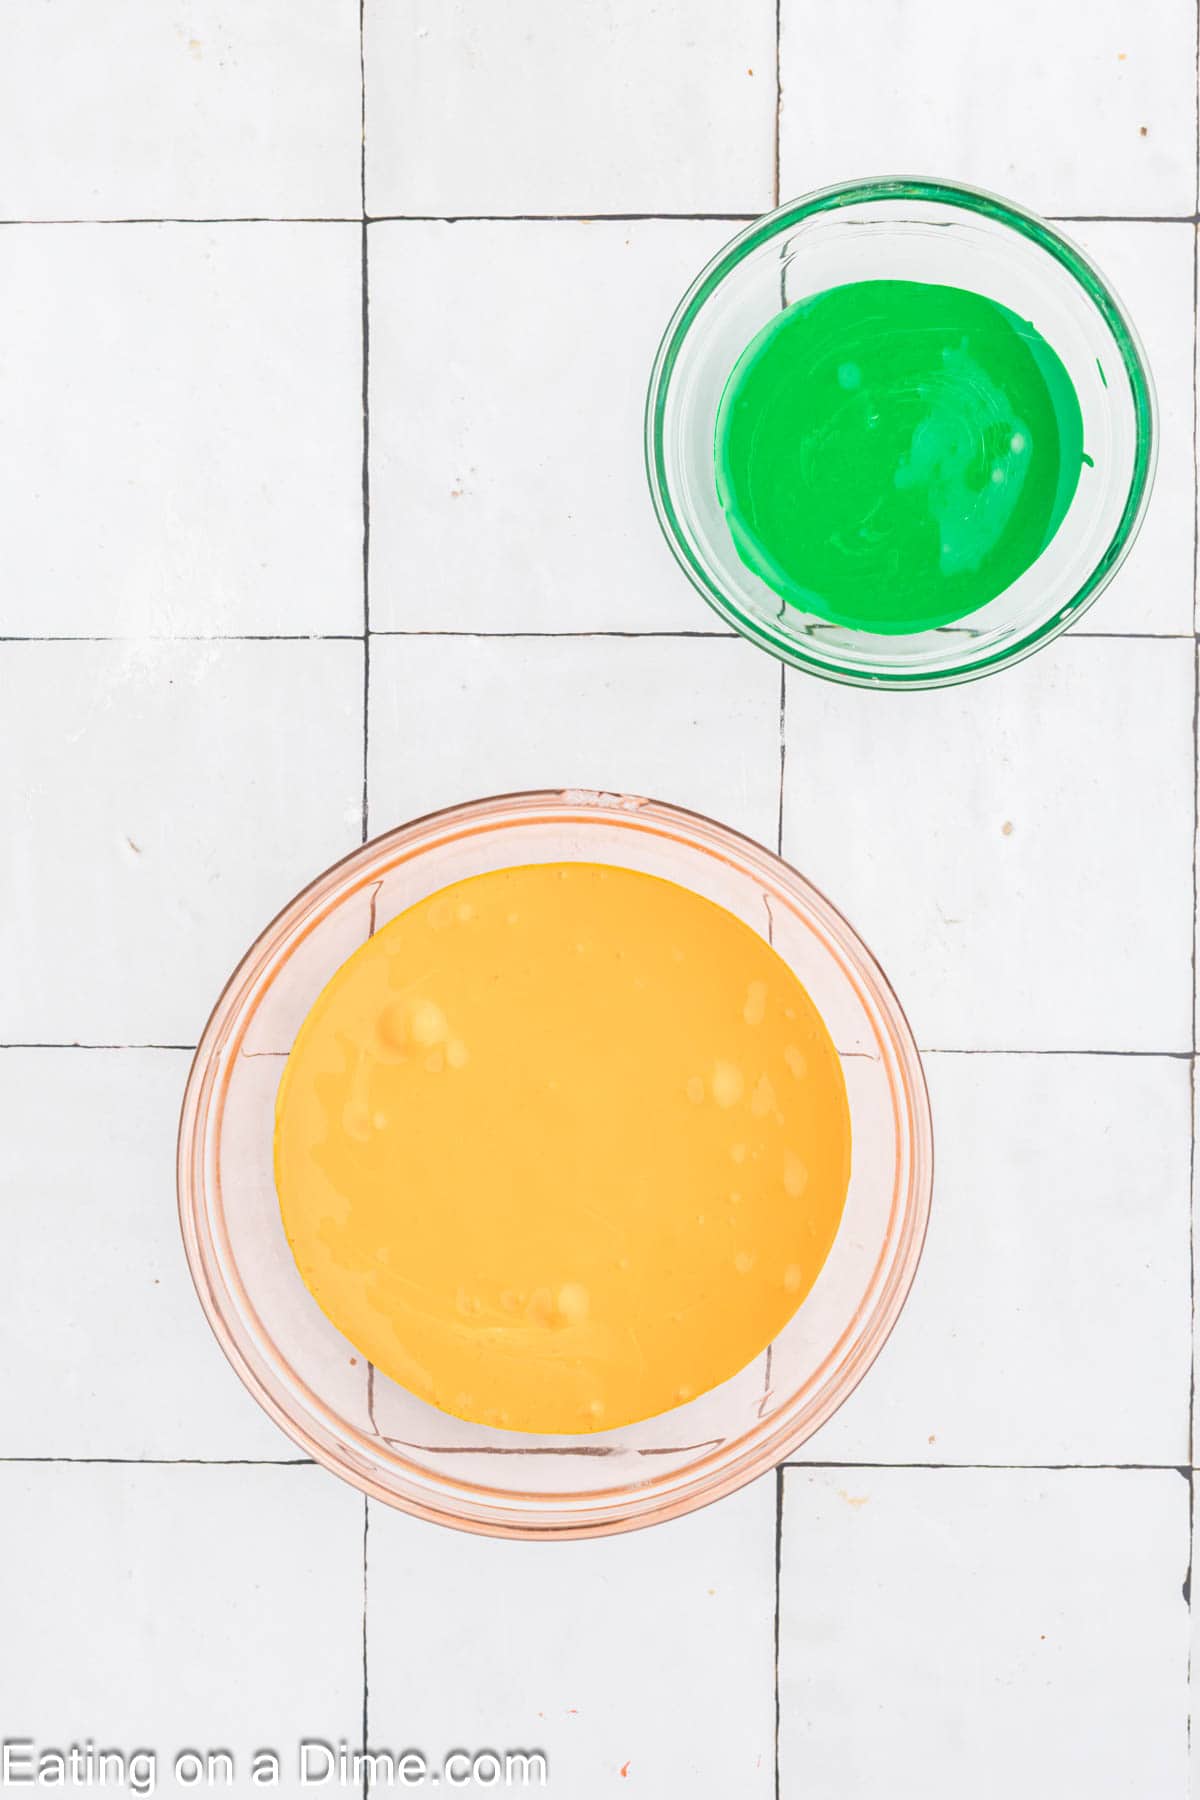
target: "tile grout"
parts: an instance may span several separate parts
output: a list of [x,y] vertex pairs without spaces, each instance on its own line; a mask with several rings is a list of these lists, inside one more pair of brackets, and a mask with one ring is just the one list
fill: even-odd
[[[362,1635],[361,1650],[362,1672],[361,1747],[365,1753],[369,1744],[369,1657],[368,1634],[368,1588],[370,1496],[363,1493],[362,1554]],[[362,1781],[362,1800],[369,1800],[369,1768],[364,1767]]]
[[[782,0],[775,0],[775,93],[772,190],[774,207],[779,208],[781,199],[781,142],[782,80],[781,45],[782,29]],[[778,1777],[777,1773],[776,1788],[778,1796]]]
[[[740,644],[747,641],[736,631],[684,628],[544,630],[540,629],[486,630],[443,628],[393,628],[370,625],[356,632],[255,633],[247,632],[216,633],[0,634],[0,645],[111,644],[188,644],[278,642],[299,643],[362,643],[365,638],[493,640],[497,641],[539,639],[569,641],[616,640],[679,641],[702,640]],[[1141,641],[1194,644],[1200,641],[1200,632],[1069,631],[1054,641],[1060,645],[1081,641],[1111,643]],[[367,608],[365,564],[370,539],[365,515],[369,502],[364,479],[364,614]]]
[[780,1766],[781,1702],[779,1673],[781,1636],[781,1580],[785,1486],[785,1464],[778,1464],[775,1472],[774,1606],[774,1792],[775,1800],[780,1800],[781,1771]]
[[362,344],[361,375],[362,446],[361,465],[362,543],[362,628],[363,670],[362,751],[361,841],[365,843],[369,835],[369,793],[368,788],[371,656],[370,581],[370,424],[369,401],[369,267],[367,230],[364,222],[361,234],[361,322]]
[[579,224],[681,222],[725,223],[738,225],[752,223],[762,216],[762,212],[626,212],[560,213],[498,213],[487,215],[415,214],[393,214],[367,215],[367,224],[443,223],[448,224],[494,223],[503,224],[538,223],[575,223]]
[[362,635],[363,659],[361,838],[364,844],[369,838],[369,739],[371,668],[370,565],[370,419],[369,358],[370,344],[367,203],[366,119],[367,113],[365,0],[359,0],[360,118],[359,170],[361,219],[360,234],[361,329],[361,397],[362,439],[361,470],[362,542]]
[[1193,1050],[1137,1049],[1117,1049],[1080,1047],[1038,1048],[972,1048],[917,1045],[920,1056],[1086,1056],[1193,1061],[1198,1053]]
[[357,215],[229,215],[121,216],[54,218],[0,218],[0,228],[70,228],[94,226],[121,226],[278,224],[283,225],[427,223],[570,223],[691,222],[747,224],[762,216],[761,211],[732,212],[653,212],[639,211],[575,213],[419,214],[370,214],[364,209]]
[[46,1465],[51,1464],[78,1465],[173,1467],[318,1467],[316,1460],[308,1457],[288,1458],[125,1457],[115,1456],[0,1455],[0,1466]]
[[119,1043],[113,1042],[24,1040],[0,1042],[0,1051],[63,1050],[98,1051],[154,1051],[195,1053],[197,1046],[193,1044],[135,1041]]
[[1175,1473],[1188,1479],[1193,1472],[1192,1465],[1172,1462],[1127,1462],[1105,1461],[1062,1462],[910,1461],[858,1460],[813,1460],[786,1460],[778,1466],[783,1469],[834,1470],[918,1470],[933,1471],[1049,1473],[1064,1472],[1097,1472]]
[[360,215],[182,215],[178,216],[119,216],[56,218],[0,218],[0,228],[53,228],[60,227],[194,225],[323,224],[327,223],[353,225],[360,223]]
[[[1196,1459],[1196,1253],[1195,1230],[1196,1194],[1196,1067],[1194,1058],[1190,1067],[1189,1214],[1189,1252],[1190,1352],[1188,1419],[1188,1464],[1193,1467]],[[1197,907],[1200,897],[1197,881],[1197,853],[1200,836],[1200,654],[1194,652],[1192,733],[1193,767],[1191,976],[1192,980],[1191,1041],[1195,1051],[1197,1038]],[[1193,628],[1197,622],[1197,560],[1200,555],[1200,460],[1197,436],[1197,414],[1200,409],[1200,385],[1197,378],[1197,360],[1200,349],[1196,311],[1200,301],[1200,249],[1193,229],[1193,262],[1192,449],[1193,471]],[[1188,1558],[1183,1590],[1188,1617],[1186,1749],[1191,1770],[1193,1726],[1192,1575],[1195,1547],[1195,1485],[1189,1473]],[[1196,181],[1194,203],[1200,224],[1200,0],[1192,15],[1196,37],[1194,84]]]
[[[360,235],[361,325],[361,405],[362,429],[361,478],[362,512],[362,634],[363,664],[361,841],[366,844],[369,836],[369,760],[371,653],[370,578],[370,397],[369,364],[370,342],[368,225],[367,221],[365,0],[359,0],[360,118],[360,150],[359,159],[361,220]],[[363,1493],[361,1596],[361,1748],[365,1756],[369,1743],[369,1553],[370,1495]],[[368,1408],[373,1420],[374,1367],[367,1359]],[[364,1761],[361,1783],[361,1800],[369,1800],[370,1766]],[[374,931],[378,885],[372,891],[370,905],[370,931]]]
[[[1169,1461],[1151,1462],[1084,1461],[1076,1462],[1014,1461],[898,1461],[842,1459],[786,1459],[775,1465],[776,1473],[785,1470],[906,1470],[1045,1473],[1050,1472],[1132,1472],[1192,1474],[1200,1472],[1194,1465]],[[322,1467],[314,1457],[194,1457],[33,1455],[0,1455],[0,1466],[79,1465],[170,1467]],[[606,1454],[586,1448],[553,1453],[558,1454]],[[454,1455],[457,1446],[427,1446]],[[519,1454],[540,1454],[535,1450]]]
[[[573,223],[685,222],[747,224],[763,216],[762,210],[703,212],[691,211],[598,211],[585,213],[395,214],[267,215],[146,215],[46,218],[0,218],[0,229],[36,228],[41,229],[120,226],[305,225],[339,224],[360,225],[422,223],[468,224]],[[1072,214],[1044,209],[1040,215],[1053,223],[1122,223],[1195,225],[1200,223],[1200,213],[1156,213]]]
[[[371,263],[367,246],[367,4],[358,0],[358,199],[362,208],[360,252],[360,278],[362,282],[362,507],[362,842],[371,834],[371,654]],[[362,1508],[362,1751],[371,1740],[371,1681],[367,1664],[367,1611],[369,1604],[369,1539],[371,1532],[371,1496],[363,1493]],[[368,1800],[372,1782],[368,1762],[362,1762],[362,1800]],[[375,1370],[367,1360],[367,1396],[370,1410]],[[374,931],[374,910],[379,887],[371,894],[371,931]]]

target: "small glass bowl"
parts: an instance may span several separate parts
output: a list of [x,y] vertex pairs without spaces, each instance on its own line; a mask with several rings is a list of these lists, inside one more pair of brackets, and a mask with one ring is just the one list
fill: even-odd
[[[569,791],[520,794],[459,806],[396,829],[356,850],[301,892],[264,932],[228,982],[202,1035],[183,1101],[178,1156],[180,1216],[187,1257],[202,1305],[225,1353],[254,1397],[303,1450],[368,1494],[429,1520],[499,1536],[572,1538],[609,1533],[676,1516],[728,1492],[785,1458],[843,1402],[879,1351],[906,1297],[921,1252],[930,1200],[933,1137],[919,1054],[895,997],[869,953],[830,903],[780,859],[727,828],[670,806],[625,796]],[[437,1410],[373,1369],[321,1312],[297,1272],[282,1226],[273,1173],[274,1102],[281,1072],[300,1025],[325,982],[376,927],[450,882],[501,867],[563,859],[607,863],[670,878],[727,908],[772,943],[810,992],[840,1052],[851,1110],[852,1172],[842,1225],[818,1282],[775,1343],[740,1374],[692,1402],[631,1427],[584,1436],[543,1438],[464,1423]]]
[[[652,500],[668,543],[685,572],[711,606],[744,636],[796,667],[854,686],[927,688],[961,683],[1019,661],[1061,633],[1094,601],[1130,551],[1148,501],[1157,447],[1153,386],[1142,347],[1124,308],[1085,254],[1042,220],[989,193],[936,181],[885,179],[829,187],[781,208],[744,229],[698,276],[674,312],[654,362],[646,408],[646,460]],[[1085,468],[1067,515],[1037,562],[989,604],[952,625],[907,635],[878,634],[834,624],[786,604],[737,556],[716,491],[714,451],[717,409],[729,375],[751,339],[783,307],[842,283],[882,278],[921,280],[966,288],[992,298],[1033,323],[1061,358],[1078,393],[1091,469]]]

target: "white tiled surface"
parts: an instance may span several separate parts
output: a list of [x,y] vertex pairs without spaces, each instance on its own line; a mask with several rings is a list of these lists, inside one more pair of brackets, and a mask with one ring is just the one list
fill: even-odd
[[361,290],[358,224],[143,224],[117,226],[12,226],[5,231],[0,306],[0,483],[23,500],[7,516],[5,631],[41,637],[110,634],[193,635],[361,631]]
[[845,0],[837,6],[810,7],[785,1],[781,8],[781,179],[785,195],[850,177],[894,173],[942,176],[1013,194],[1043,214],[1192,214],[1196,196],[1196,23],[1194,10],[1173,0],[1134,8],[1122,0],[1017,0],[1005,7],[962,6],[953,0]]
[[[156,1049],[13,1048],[0,1051],[0,1265],[21,1272],[0,1315],[0,1360],[21,1377],[0,1384],[0,1442],[7,1457],[291,1458],[298,1454],[235,1379],[195,1303],[171,1198],[174,1180],[175,1124],[190,1058],[185,1051]],[[95,1228],[79,1228],[83,1204]]]
[[545,1749],[555,1790],[569,1797],[596,1793],[707,1794],[769,1800],[774,1791],[773,1610],[776,1507],[773,1482],[760,1482],[713,1509],[623,1540],[504,1547],[474,1538],[455,1545],[448,1556],[438,1529],[373,1509],[367,1562],[371,1592],[403,1596],[403,1605],[369,1607],[368,1649],[373,1717],[420,1717],[433,1743],[456,1743],[468,1728],[481,1743],[537,1744]]
[[1188,1486],[1176,1470],[789,1470],[785,1473],[780,1605],[781,1792],[814,1800],[885,1794],[900,1800],[1005,1800],[1015,1794],[1120,1800],[1187,1793],[1188,1609],[1181,1589],[1190,1568]]
[[665,322],[694,274],[729,238],[727,221],[382,222],[371,230],[372,621],[382,630],[561,631],[717,628],[721,621],[701,609],[664,550],[646,494],[642,444],[646,377]]
[[183,1792],[171,1779],[171,1760],[183,1748],[229,1748],[241,1774],[238,1791],[252,1794],[247,1763],[258,1746],[288,1746],[288,1775],[301,1737],[352,1738],[362,1716],[362,1501],[311,1466],[207,1467],[24,1463],[0,1467],[0,1506],[5,1528],[0,1553],[5,1623],[0,1635],[0,1689],[5,1697],[5,1739],[30,1738],[41,1747],[85,1742],[158,1752],[161,1792]]
[[638,0],[506,0],[366,0],[367,98],[367,204],[371,214],[439,217],[542,214],[758,212],[772,201],[776,99],[774,0],[743,0],[727,6],[668,0],[647,7]]
[[933,1053],[926,1060],[937,1138],[936,1216],[912,1295],[876,1368],[824,1430],[801,1448],[801,1460],[898,1463],[1011,1464],[1186,1464],[1188,1456],[1189,1407],[1190,1067],[1186,1057],[1051,1056]]
[[[0,1322],[0,1735],[179,1748],[361,1738],[366,1665],[370,1738],[423,1749],[544,1747],[563,1800],[625,1795],[851,1800],[1090,1796],[1185,1800],[1188,1620],[1193,1092],[1195,9],[1181,2],[972,9],[944,0],[810,7],[768,4],[366,0],[364,86],[355,6],[18,0],[0,18],[0,359],[5,575],[0,604],[0,1240],[10,1290]],[[910,1305],[872,1375],[790,1470],[687,1520],[622,1540],[531,1548],[457,1538],[378,1510],[295,1456],[226,1369],[192,1298],[175,1229],[172,1137],[187,1055],[225,973],[281,901],[370,828],[479,792],[553,782],[650,791],[717,814],[773,845],[780,822],[780,670],[717,628],[659,544],[641,478],[641,387],[665,318],[696,267],[777,189],[785,196],[832,178],[906,167],[990,184],[1058,217],[1112,275],[1149,347],[1162,408],[1158,490],[1136,553],[1077,633],[997,680],[947,695],[878,697],[787,679],[784,849],[842,905],[883,959],[927,1052],[940,1162],[929,1246]],[[364,601],[372,626],[364,718]]]
[[[362,646],[351,642],[126,642],[25,642],[6,645],[0,655],[0,814],[6,853],[0,873],[0,955],[7,972],[0,1000],[0,1039],[6,1043],[193,1044],[220,985],[258,930],[310,875],[360,840],[362,765]],[[319,715],[326,729],[318,737],[310,721]]]
[[1192,642],[1080,636],[1061,639],[1002,678],[927,694],[872,694],[794,678],[788,684],[784,853],[843,905],[896,982],[922,1047],[964,1049],[1185,1051],[1190,1048],[1191,823],[1194,811]]
[[716,816],[772,845],[778,828],[780,681],[779,668],[738,639],[600,638],[596,639],[385,637],[372,642],[370,781],[372,829],[486,792],[497,793],[541,787],[589,787],[646,793]]
[[4,53],[0,60],[0,216],[10,219],[305,217],[358,215],[360,197],[358,132],[361,108],[358,20],[353,7],[314,0],[258,0],[240,7],[223,0],[11,0],[4,11]]

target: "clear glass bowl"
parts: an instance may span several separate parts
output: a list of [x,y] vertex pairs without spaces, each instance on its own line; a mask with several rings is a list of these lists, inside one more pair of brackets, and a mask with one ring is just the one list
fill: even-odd
[[[302,1449],[368,1494],[430,1520],[496,1535],[579,1537],[616,1531],[675,1516],[730,1491],[780,1461],[832,1414],[873,1360],[898,1315],[914,1275],[926,1227],[932,1175],[931,1123],[920,1060],[901,1009],[874,960],[831,904],[783,861],[723,826],[663,804],[622,796],[570,791],[511,795],[439,812],[367,843],[312,883],[267,928],[226,985],[198,1046],[182,1109],[178,1158],[180,1217],[191,1272],[213,1331],[250,1392]],[[747,1369],[704,1396],[636,1426],[582,1437],[536,1437],[469,1424],[443,1414],[373,1369],[319,1310],[297,1272],[283,1229],[273,1176],[273,1109],[280,1073],[301,1023],[325,982],[374,928],[450,882],[499,867],[560,860],[600,861],[669,878],[729,909],[771,942],[811,993],[841,1054],[851,1110],[853,1167],[843,1221],[828,1261],[811,1292],[777,1341]]]
[[[1096,599],[1132,546],[1148,501],[1157,447],[1152,379],[1136,332],[1118,299],[1084,253],[1040,219],[991,194],[942,182],[897,179],[859,182],[816,192],[757,221],[735,238],[694,281],[670,321],[653,366],[646,409],[646,456],[650,488],[660,524],[679,563],[709,604],[740,633],[795,667],[855,686],[931,687],[961,683],[1019,661],[1059,634]],[[715,487],[715,417],[727,379],[752,337],[784,306],[844,282],[883,278],[933,281],[977,291],[1034,323],[1065,364],[1081,404],[1085,448],[1094,461],[1051,543],[1028,571],[989,604],[954,625],[903,636],[854,630],[786,605],[736,554]]]

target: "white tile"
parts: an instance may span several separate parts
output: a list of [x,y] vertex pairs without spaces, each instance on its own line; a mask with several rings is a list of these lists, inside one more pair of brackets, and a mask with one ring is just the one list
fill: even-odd
[[781,181],[784,197],[854,176],[910,175],[953,178],[993,189],[1045,213],[1192,213],[1196,188],[1195,9],[1175,4],[1131,8],[1121,0],[1019,0],[1005,8],[964,7],[955,0],[849,0],[837,7],[814,8],[783,0],[781,41]]
[[778,802],[779,671],[775,664],[738,640],[467,638],[374,638],[371,653],[370,758],[370,821],[372,833],[449,803],[530,788],[587,787],[645,795],[702,811],[774,846]]
[[438,216],[547,213],[759,211],[771,202],[775,112],[775,18],[772,0],[745,0],[737,6],[697,6],[686,0],[662,0],[652,8],[627,0],[564,7],[551,0],[514,0],[502,7],[480,0],[366,0],[367,194],[370,213]]
[[116,644],[9,644],[0,646],[0,825],[7,850],[0,873],[0,956],[9,973],[0,992],[0,1042],[194,1043],[222,984],[258,932],[303,883],[360,840],[362,647],[355,643],[171,643],[142,641]]
[[842,907],[891,976],[923,1048],[1187,1050],[1190,1039],[1193,658],[1190,643],[1079,638],[1058,641],[1015,669],[957,689],[910,695],[850,691],[796,677],[788,682],[784,853]]
[[1189,1268],[1190,1071],[1186,1061],[1140,1057],[937,1055],[926,1058],[934,1116],[937,1168],[930,1228],[916,1285],[880,1361],[830,1424],[801,1449],[805,1461],[1016,1463],[1182,1463],[1187,1461],[1191,1314]]
[[1127,308],[1143,343],[1157,392],[1159,453],[1154,488],[1145,521],[1127,562],[1095,604],[1081,619],[1079,629],[1086,633],[1192,633],[1193,602],[1194,496],[1194,392],[1192,380],[1194,333],[1194,231],[1191,225],[1159,222],[1070,222],[1062,228],[1094,259]]
[[1176,1471],[874,1470],[788,1471],[782,1548],[780,1682],[782,1800],[990,1800],[1087,1794],[1090,1800],[1186,1800],[1188,1611],[1181,1591],[1189,1560],[1187,1485]]
[[4,55],[0,59],[0,217],[26,219],[346,215],[360,212],[359,142],[361,92],[358,21],[354,7],[324,5],[317,0],[257,0],[252,8],[216,0],[108,0],[100,7],[83,0],[14,0],[4,11]]
[[0,1389],[0,1457],[295,1458],[301,1454],[253,1402],[226,1362],[201,1313],[186,1267],[174,1204],[174,1153],[178,1110],[190,1058],[186,1052],[64,1049],[0,1051],[0,1182],[7,1199],[0,1216],[0,1263],[20,1273],[0,1314],[0,1356],[11,1377]]
[[[248,1782],[250,1758],[263,1745],[283,1756],[281,1792],[295,1792],[296,1746],[303,1737],[358,1739],[362,1700],[363,1498],[315,1467],[9,1466],[0,1469],[0,1511],[5,1523],[0,1568],[7,1617],[21,1625],[0,1635],[0,1688],[5,1698],[5,1738],[31,1738],[38,1749],[86,1743],[157,1752],[158,1792],[183,1792],[172,1779],[172,1759],[181,1749],[227,1749],[234,1754],[238,1792],[263,1792]],[[200,1783],[196,1792],[232,1791]]]
[[684,221],[380,223],[370,231],[371,371],[372,623],[380,628],[462,630],[722,629],[667,553],[651,507],[643,461],[642,421],[650,367],[666,321],[693,276],[732,234],[732,225]]
[[7,508],[5,585],[0,630],[16,636],[357,632],[362,614],[361,381],[361,228],[350,225],[193,225],[15,226],[0,232],[0,328],[5,426],[0,435],[0,483],[21,502]]
[[372,1505],[369,1538],[368,1655],[372,1743],[401,1728],[395,1721],[418,1720],[431,1748],[458,1743],[542,1750],[548,1762],[548,1790],[587,1800],[625,1791],[657,1795],[686,1792],[694,1800],[766,1800],[773,1794],[775,1481],[771,1477],[676,1523],[613,1538],[576,1543],[504,1543],[450,1534]]

